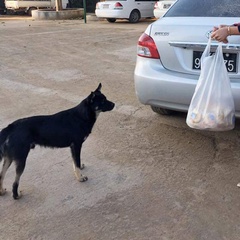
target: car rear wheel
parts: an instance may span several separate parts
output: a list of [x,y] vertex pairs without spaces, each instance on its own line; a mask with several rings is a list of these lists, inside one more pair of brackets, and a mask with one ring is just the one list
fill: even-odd
[[140,19],[140,12],[137,10],[133,10],[130,14],[129,19],[128,19],[130,23],[137,23]]
[[172,110],[166,109],[158,107],[152,106],[151,107],[151,108],[154,112],[159,114],[162,115],[171,115],[175,112]]
[[38,9],[34,7],[30,7],[27,11],[27,15],[32,16],[32,11]]
[[15,14],[13,10],[7,9],[6,12],[7,15],[14,15]]
[[107,18],[107,21],[110,23],[114,23],[116,20],[116,18]]

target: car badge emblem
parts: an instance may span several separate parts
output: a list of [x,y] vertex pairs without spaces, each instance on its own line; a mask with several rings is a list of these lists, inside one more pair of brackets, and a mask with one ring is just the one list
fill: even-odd
[[155,32],[154,35],[157,36],[169,36],[169,32]]
[[206,33],[206,37],[209,39],[213,31],[214,30],[211,30]]

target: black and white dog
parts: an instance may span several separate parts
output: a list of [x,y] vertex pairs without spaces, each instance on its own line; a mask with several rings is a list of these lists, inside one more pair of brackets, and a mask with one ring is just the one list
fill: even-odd
[[111,111],[114,107],[114,103],[108,100],[101,92],[101,84],[99,84],[98,88],[93,92],[78,105],[75,107],[52,115],[38,116],[34,116],[17,120],[9,125],[0,132],[0,160],[4,159],[2,170],[0,174],[0,195],[3,195],[7,191],[3,187],[3,181],[7,170],[13,161],[16,163],[16,176],[12,188],[13,196],[14,200],[19,198],[18,189],[20,178],[24,170],[29,151],[37,145],[53,148],[59,148],[70,147],[73,160],[74,171],[78,181],[83,182],[87,180],[88,178],[82,175],[80,170],[85,166],[81,164],[81,157],[80,157],[82,145],[90,133],[97,118],[100,112]]

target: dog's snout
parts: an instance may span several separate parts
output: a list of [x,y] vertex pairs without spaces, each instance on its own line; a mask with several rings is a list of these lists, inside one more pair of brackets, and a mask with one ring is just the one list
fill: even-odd
[[111,102],[110,103],[111,110],[115,107],[115,103]]

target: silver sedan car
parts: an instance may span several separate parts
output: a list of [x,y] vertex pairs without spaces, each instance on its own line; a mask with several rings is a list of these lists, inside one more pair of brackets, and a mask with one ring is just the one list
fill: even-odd
[[[163,17],[149,25],[139,39],[136,65],[134,74],[136,94],[141,103],[151,106],[152,110],[160,114],[171,114],[177,111],[187,111],[197,83],[200,73],[200,61],[201,55],[206,46],[213,27],[222,24],[231,25],[240,21],[240,7],[239,0],[177,0],[173,6],[169,9]],[[236,111],[236,117],[240,117],[240,63],[239,59],[240,43],[240,36],[228,36],[229,44],[223,44],[224,57],[226,66],[229,73]],[[213,53],[218,44],[216,41],[212,41],[211,50]]]

